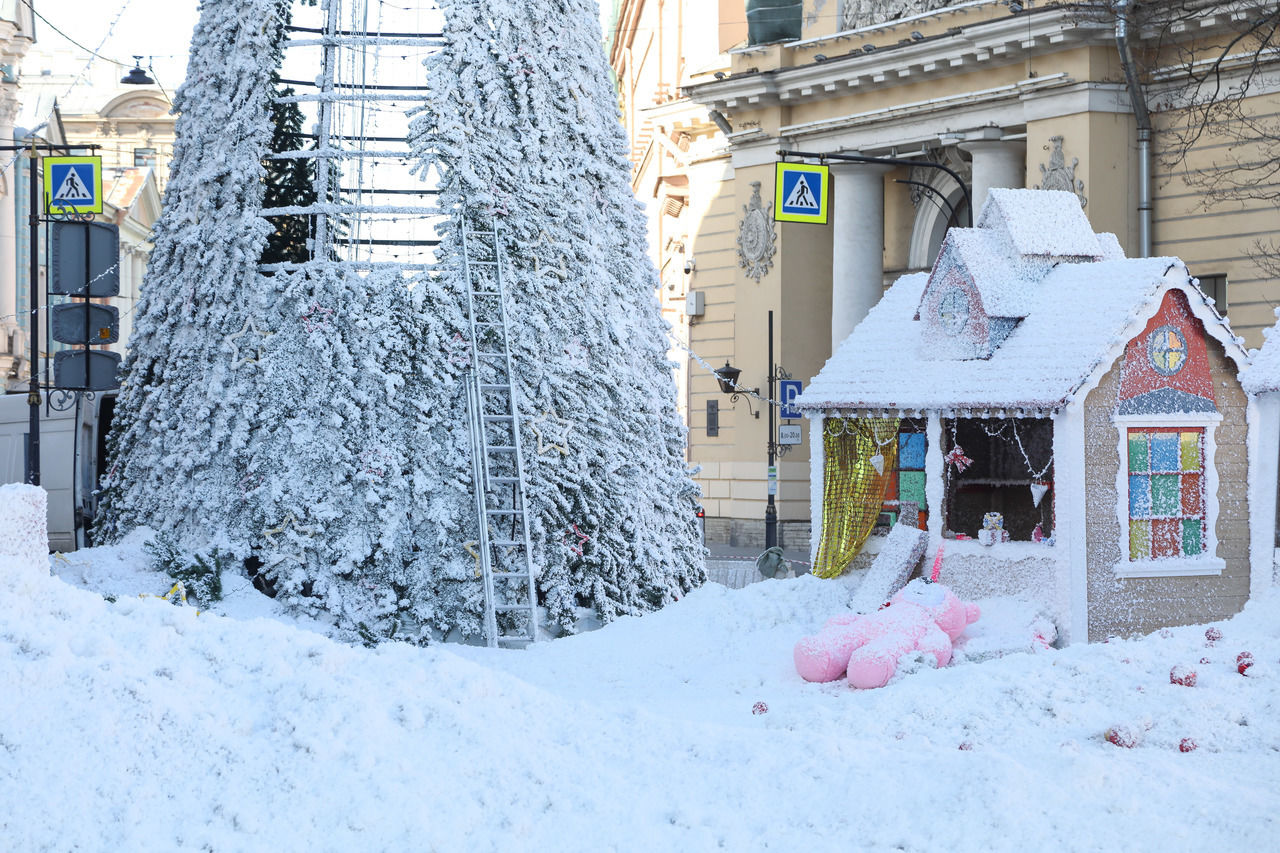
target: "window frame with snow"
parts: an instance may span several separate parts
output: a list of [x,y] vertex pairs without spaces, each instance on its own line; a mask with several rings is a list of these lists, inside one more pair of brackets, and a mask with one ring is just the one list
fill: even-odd
[[[1117,429],[1116,515],[1120,525],[1119,545],[1121,558],[1114,568],[1115,577],[1128,578],[1220,575],[1225,568],[1225,560],[1216,556],[1217,542],[1215,527],[1219,509],[1217,496],[1219,481],[1216,465],[1216,429],[1223,419],[1220,413],[1188,413],[1113,415],[1113,422]],[[1132,542],[1132,523],[1177,520],[1184,522],[1196,518],[1202,520],[1201,553],[1193,555],[1153,556],[1155,536],[1150,534],[1145,556],[1135,557]],[[1157,471],[1149,438],[1146,470],[1133,470],[1130,452],[1130,434],[1171,434],[1180,436],[1176,447],[1178,463],[1176,470],[1164,465]],[[1145,515],[1134,517],[1133,478],[1145,478],[1149,484],[1153,476],[1178,476],[1178,511],[1156,513],[1155,497],[1148,485]],[[1194,472],[1186,466],[1181,435],[1192,432],[1199,433],[1199,461],[1200,493],[1199,514],[1190,514],[1185,504],[1183,477]],[[1183,533],[1179,538],[1180,548],[1186,543]]]
[[[963,467],[944,461],[942,513],[943,538],[978,539],[986,514],[998,511],[1010,542],[1053,542],[1057,525],[1054,480],[1056,476],[1053,457],[1054,421],[1050,417],[952,416],[941,419],[941,451],[945,461],[958,444],[970,457]],[[1048,486],[1037,504],[1030,488],[1034,483]]]

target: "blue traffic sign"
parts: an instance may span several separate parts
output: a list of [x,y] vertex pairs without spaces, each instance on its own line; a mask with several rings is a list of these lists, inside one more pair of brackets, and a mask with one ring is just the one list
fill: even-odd
[[781,406],[780,415],[781,419],[797,419],[803,416],[794,406],[794,402],[800,395],[802,391],[802,380],[781,380],[779,384],[779,390]]
[[829,178],[828,166],[784,162],[776,164],[775,221],[826,224],[828,219]]
[[51,156],[43,159],[44,171],[44,195],[46,202],[46,213],[101,213],[103,208],[101,156]]

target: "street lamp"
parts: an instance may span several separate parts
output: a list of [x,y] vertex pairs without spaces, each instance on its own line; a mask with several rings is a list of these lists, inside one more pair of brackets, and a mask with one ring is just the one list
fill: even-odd
[[[777,545],[777,512],[775,498],[777,490],[777,478],[776,459],[789,451],[790,447],[778,444],[775,406],[777,381],[792,379],[791,375],[774,362],[773,333],[773,310],[768,311],[767,337],[768,343],[768,394],[765,405],[769,412],[767,450],[768,463],[767,474],[767,501],[765,515],[765,545],[767,549]],[[731,366],[727,360],[725,366],[714,371],[721,393],[732,394],[731,401],[735,403],[741,394],[759,395],[760,388],[751,389],[743,388],[736,383],[742,370]],[[746,396],[748,407],[750,412],[750,397]],[[752,412],[755,418],[759,417],[759,412]]]
[[142,55],[134,55],[135,61],[135,67],[128,72],[120,81],[122,84],[137,85],[154,85],[155,81],[141,67],[140,62]]
[[755,418],[759,419],[759,413],[752,410],[750,399],[752,395],[758,396],[760,388],[747,388],[739,386],[737,381],[741,374],[741,369],[734,367],[726,360],[725,366],[714,371],[721,392],[731,395],[730,399],[731,403],[735,403],[741,398],[746,402],[749,411]]

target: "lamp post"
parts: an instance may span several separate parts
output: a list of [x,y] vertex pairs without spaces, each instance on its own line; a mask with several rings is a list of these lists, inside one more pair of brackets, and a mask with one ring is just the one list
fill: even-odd
[[[790,380],[792,375],[774,362],[773,331],[773,311],[769,310],[767,324],[767,348],[768,366],[766,407],[769,413],[768,421],[767,458],[767,500],[765,514],[765,548],[775,547],[778,543],[776,498],[777,486],[776,460],[790,450],[790,446],[778,444],[777,437],[776,389],[778,380]],[[760,388],[746,388],[739,385],[737,381],[741,374],[741,369],[731,366],[727,360],[725,366],[714,371],[721,392],[732,395],[730,400],[736,402],[741,395],[747,402],[749,411],[755,418],[759,418],[759,412],[752,411],[749,402],[751,395],[759,396]]]
[[776,405],[778,380],[790,380],[792,375],[774,362],[773,331],[773,311],[769,310],[767,324],[769,373],[767,378],[768,394],[767,406],[769,411],[767,451],[768,457],[768,490],[765,517],[765,549],[778,545],[777,524],[777,512],[775,498],[777,490],[777,459],[789,452],[790,446],[779,444],[777,440],[777,418]]

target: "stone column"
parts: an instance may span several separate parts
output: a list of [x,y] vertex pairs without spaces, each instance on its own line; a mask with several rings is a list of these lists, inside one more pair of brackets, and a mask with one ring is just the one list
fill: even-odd
[[1026,187],[1025,144],[1020,141],[1002,141],[998,139],[980,139],[960,143],[959,147],[972,155],[971,193],[973,206],[972,221],[976,224],[991,188],[1022,188]]
[[884,177],[893,167],[873,164],[840,163],[831,166],[833,197],[832,303],[831,314],[832,352],[838,347],[883,295],[884,214]]
[[[0,166],[4,167],[0,175],[0,252],[0,334],[6,334],[16,323],[18,273],[16,257],[17,229],[15,205],[17,193],[27,189],[15,186],[14,152],[0,152]],[[0,144],[12,146],[14,138],[13,123],[18,107],[12,86],[4,86],[0,91]]]

